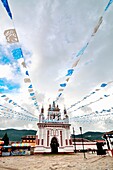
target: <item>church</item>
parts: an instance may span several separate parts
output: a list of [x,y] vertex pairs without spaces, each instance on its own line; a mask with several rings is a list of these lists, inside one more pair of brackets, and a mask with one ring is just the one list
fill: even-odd
[[69,124],[69,118],[66,109],[64,108],[63,118],[62,119],[61,114],[58,104],[56,107],[54,101],[52,105],[49,105],[47,116],[45,119],[44,113],[44,109],[42,106],[41,111],[41,112],[39,116],[39,122],[37,123],[38,129],[36,136],[36,145],[34,151],[35,154],[42,153],[73,153],[74,151],[74,149],[72,143],[70,128],[71,124]]

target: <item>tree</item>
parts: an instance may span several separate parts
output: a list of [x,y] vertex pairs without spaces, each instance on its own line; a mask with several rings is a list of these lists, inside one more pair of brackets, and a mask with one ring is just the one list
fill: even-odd
[[9,138],[6,132],[4,136],[2,139],[4,141],[4,145],[6,145],[6,147],[9,143]]

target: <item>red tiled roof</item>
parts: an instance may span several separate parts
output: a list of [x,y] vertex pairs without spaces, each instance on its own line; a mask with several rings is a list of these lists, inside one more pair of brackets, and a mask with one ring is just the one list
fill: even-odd
[[[82,142],[82,138],[75,138],[75,141],[78,142]],[[90,140],[86,139],[83,138],[83,142],[92,142]],[[73,143],[74,142],[74,138],[72,138]]]
[[111,132],[107,132],[103,135],[113,135],[113,131],[109,131]]
[[105,140],[94,140],[95,142],[99,142],[100,143],[105,142]]

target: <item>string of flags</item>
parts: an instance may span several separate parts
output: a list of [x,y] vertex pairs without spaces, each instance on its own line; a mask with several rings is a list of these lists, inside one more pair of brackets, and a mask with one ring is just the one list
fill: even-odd
[[[20,112],[18,112],[5,106],[0,104],[0,108],[1,107],[3,108],[0,110],[4,110],[12,113],[19,113],[20,116]],[[37,117],[34,115],[30,115],[23,113],[21,113],[21,115],[31,117]]]
[[27,69],[27,67],[25,63],[25,60],[23,55],[22,50],[21,48],[17,48],[17,49],[12,50],[12,54],[15,60],[17,60],[20,65],[21,69],[25,70],[24,71],[24,78],[25,76],[24,81],[25,85],[26,83],[27,89],[28,90],[31,100],[35,103],[33,103],[36,109],[39,109],[38,104],[35,93],[32,83],[30,78],[29,73]]
[[[94,28],[90,38],[85,44],[78,52],[75,56],[74,58],[76,59],[70,68],[71,69],[68,69],[66,74],[66,78],[64,82],[60,84],[60,89],[59,87],[58,93],[59,93],[57,98],[56,101],[58,101],[64,90],[67,86],[67,85],[77,66],[82,56],[86,50],[89,44],[92,37],[94,37],[101,25],[103,21],[103,16],[104,15],[100,16],[98,21],[95,27]],[[25,76],[24,80],[25,84],[27,84],[29,94],[31,98],[34,102],[34,107],[35,105],[38,110],[38,105],[34,89],[33,90],[33,85],[32,85],[28,70],[27,69],[27,65],[26,67],[24,56],[22,52],[22,50],[20,47],[13,50],[12,49],[12,54],[15,60],[17,60],[21,61],[21,67],[25,69]],[[19,43],[19,39],[17,35],[15,27],[13,28],[15,29],[8,29],[4,31],[4,34],[8,43],[12,44],[13,43]],[[13,20],[12,12],[11,11],[8,2],[8,0],[1,0],[1,3],[2,1],[4,8],[5,6],[6,12],[7,12],[10,19]],[[108,4],[107,5],[104,10],[104,12],[103,14],[107,11],[111,4],[112,4],[113,0],[109,0]],[[14,104],[12,100],[11,99],[7,99],[6,101],[8,100],[8,102]],[[93,92],[90,96],[85,96],[84,100],[94,94]],[[106,85],[104,84],[103,86],[105,87]],[[18,105],[16,105],[19,107],[22,107]],[[5,100],[7,97],[5,96],[2,98],[6,97]],[[75,105],[78,104],[77,102]],[[98,91],[97,89],[96,91]]]
[[13,22],[13,24],[14,28],[5,30],[4,32],[5,38],[6,36],[7,43],[11,44],[13,43],[17,43],[18,45],[19,46],[11,51],[13,52],[11,52],[15,60],[16,60],[20,63],[20,67],[24,69],[25,70],[24,75],[25,75],[24,82],[26,84],[30,98],[33,102],[33,104],[38,111],[39,109],[39,108],[35,93],[32,82],[31,81],[28,70],[27,69],[27,68],[24,57],[22,50],[19,43],[19,39],[15,28],[13,19],[11,10],[9,6],[8,0],[1,0],[8,14],[8,15]]
[[109,0],[108,4],[107,5],[104,10],[103,15],[99,17],[98,21],[95,27],[94,28],[92,33],[89,39],[85,44],[77,53],[74,58],[75,60],[73,64],[70,69],[67,70],[67,74],[64,76],[66,77],[64,82],[60,84],[60,88],[58,90],[58,95],[56,99],[57,102],[62,95],[64,90],[67,86],[69,81],[75,70],[75,69],[77,66],[79,62],[82,57],[82,56],[86,50],[91,40],[95,35],[99,29],[103,21],[103,17],[105,12],[107,11],[111,4],[112,4],[113,0]]
[[113,113],[108,113],[110,114],[102,115],[104,116],[101,115],[97,117],[98,116],[95,116],[91,118],[92,117],[87,118],[87,117],[83,119],[84,118],[80,119],[82,118],[78,119],[80,118],[70,120],[71,124],[73,122],[80,123],[78,124],[82,123],[82,126],[84,124],[89,124],[87,125],[92,124],[96,123],[97,125],[97,122],[101,123],[99,122],[104,122],[104,120],[107,124],[111,124],[112,126],[113,122]]
[[[105,115],[108,111],[109,113],[113,111],[113,107],[109,108],[111,109],[103,109],[99,112],[100,111],[91,112],[93,113],[83,115],[81,116],[76,116],[73,118],[82,118],[92,116],[96,116],[103,115],[103,112]],[[70,119],[74,119],[72,118],[74,117],[70,118]]]
[[33,114],[21,106],[15,102],[10,98],[8,97],[4,94],[3,94],[1,95],[0,96],[1,98],[5,100],[5,102],[6,102],[14,106],[15,107],[21,108],[20,109],[28,114],[33,115]]
[[12,18],[12,13],[11,13],[9,5],[7,0],[1,0],[8,14],[10,18],[11,20]]
[[80,109],[83,109],[85,107],[100,101],[101,100],[107,97],[111,97],[109,96],[113,95],[113,92],[112,94],[108,94],[103,96],[104,97],[101,97],[98,99],[85,105],[83,105],[74,110],[69,112],[70,113],[75,112]]
[[95,117],[97,122],[97,119],[100,120],[109,118],[106,116],[113,116],[113,107],[109,108],[111,109],[103,109],[99,112],[100,111],[91,112],[93,113],[83,115],[81,116],[77,116],[70,118],[70,121],[79,122],[86,121],[84,122],[89,121],[94,121]]
[[30,115],[19,112],[13,110],[7,107],[0,104],[0,115],[1,117],[5,117],[9,118],[14,119],[14,118],[28,121],[38,121],[37,117],[33,116],[28,116]]
[[25,64],[22,58],[20,61],[19,59],[19,64],[20,62],[23,66],[23,68],[22,68],[25,74],[24,79],[24,83],[26,84],[28,92],[29,92],[30,99],[31,99],[33,104],[38,111],[39,109],[39,108],[36,96],[33,86],[31,80],[29,76],[29,73],[25,66]]
[[[8,2],[8,0],[1,0],[9,16],[11,20],[13,19],[12,15]],[[107,5],[104,10],[104,12],[106,12],[110,6],[112,4],[113,0],[109,0],[109,1]]]
[[31,117],[27,116],[29,117],[24,117],[20,115],[18,115],[22,113],[17,113],[19,114],[15,116],[10,113],[8,113],[5,111],[0,111],[0,117],[1,117],[9,119],[18,119],[16,120],[20,119],[18,120],[29,121],[36,121],[37,123],[38,119],[37,118]]
[[[94,91],[82,98],[82,100],[80,100],[73,104],[68,108],[66,109],[69,110],[74,107],[81,103],[83,101],[95,94],[96,94],[101,90],[102,90],[109,85],[113,83],[113,81],[109,81],[111,82],[103,83],[102,83],[98,89],[97,87]],[[105,94],[105,96],[106,96],[106,95]]]

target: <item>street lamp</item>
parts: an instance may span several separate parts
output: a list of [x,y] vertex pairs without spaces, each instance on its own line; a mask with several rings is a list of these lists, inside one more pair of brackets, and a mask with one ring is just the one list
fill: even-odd
[[74,142],[74,149],[75,147],[74,151],[76,154],[76,148],[75,135],[75,131],[73,126],[73,130]]
[[85,158],[86,158],[85,153],[84,147],[83,136],[82,131],[82,127],[80,127],[81,136],[83,149],[84,157]]

